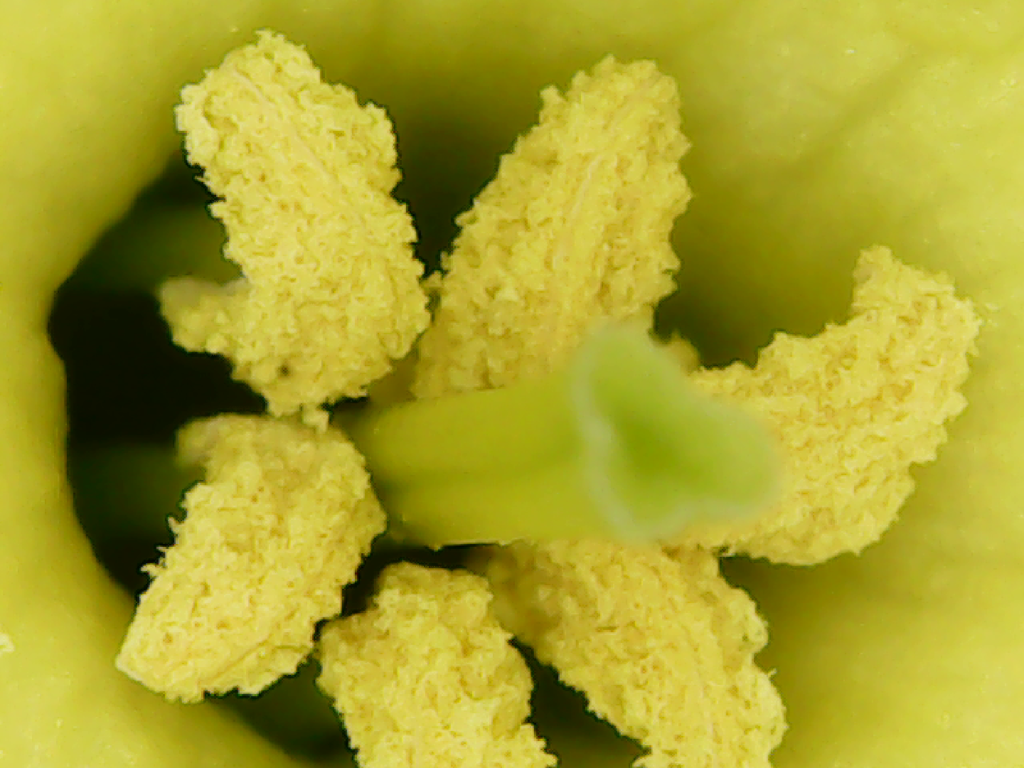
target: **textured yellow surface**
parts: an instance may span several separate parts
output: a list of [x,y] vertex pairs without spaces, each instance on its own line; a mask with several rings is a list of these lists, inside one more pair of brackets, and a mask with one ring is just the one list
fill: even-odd
[[[696,197],[675,238],[684,259],[684,307],[701,344],[749,352],[777,327],[806,332],[842,315],[856,252],[881,241],[910,264],[948,271],[987,319],[966,393],[970,403],[936,465],[915,473],[918,488],[887,539],[861,556],[809,570],[757,569],[745,576],[768,617],[773,637],[765,658],[787,703],[791,728],[774,760],[777,766],[1015,768],[1024,760],[1024,660],[1019,649],[1024,523],[1019,513],[1024,432],[1018,384],[1024,377],[1024,304],[1021,133],[1024,128],[1024,8],[1010,2],[870,2],[843,4],[720,2],[560,3],[540,2],[278,3],[173,1],[115,4],[74,0],[65,3],[5,4],[0,96],[0,355],[0,463],[3,479],[0,621],[16,650],[0,658],[0,750],[13,766],[282,765],[286,760],[207,707],[170,706],[118,676],[110,665],[130,607],[96,567],[74,521],[63,480],[62,374],[42,332],[50,295],[100,230],[118,216],[176,145],[169,114],[180,88],[265,24],[307,43],[333,79],[343,79],[390,108],[416,171],[431,166],[421,147],[443,130],[474,137],[465,160],[480,182],[489,175],[488,163],[530,119],[537,88],[613,52],[621,58],[651,56],[680,83],[687,133],[696,148],[684,164]],[[627,757],[605,750],[589,756],[589,765],[624,765]]]
[[487,575],[495,591],[498,616],[546,663],[554,665],[562,681],[586,693],[589,708],[650,750],[634,764],[648,768],[738,766],[765,767],[785,728],[783,706],[767,675],[752,662],[767,640],[767,632],[750,598],[741,590],[730,588],[719,576],[717,558],[694,549],[675,560],[656,548],[637,549],[599,542],[560,542],[541,546],[514,545],[497,551],[487,566]]
[[950,283],[901,264],[882,248],[863,252],[856,267],[851,319],[810,339],[780,334],[760,353],[754,369],[739,362],[725,368],[700,369],[689,378],[703,392],[739,402],[769,424],[778,438],[785,467],[783,495],[773,509],[752,521],[703,530],[698,526],[684,535],[678,544],[728,550],[789,564],[814,564],[846,552],[858,552],[882,536],[914,488],[910,465],[935,461],[938,447],[947,441],[946,422],[959,414],[967,403],[959,391],[968,377],[968,358],[980,326],[971,304],[957,297]]
[[548,373],[565,360],[595,323],[602,319],[651,321],[653,304],[674,290],[672,275],[680,264],[667,239],[675,219],[684,209],[690,194],[678,164],[688,145],[680,130],[679,104],[675,84],[649,61],[623,65],[606,58],[589,73],[578,73],[565,95],[550,87],[543,92],[538,125],[520,138],[512,152],[502,158],[497,176],[475,200],[472,208],[456,219],[461,229],[451,253],[442,259],[446,272],[439,289],[439,307],[435,319],[417,347],[419,357],[411,392],[421,398],[501,386]]
[[315,623],[341,613],[342,588],[351,583],[374,538],[385,530],[386,518],[373,493],[360,454],[338,431],[318,433],[309,428],[258,417],[223,416],[190,424],[179,434],[179,454],[184,461],[204,467],[206,480],[190,488],[183,499],[184,520],[172,525],[176,540],[159,563],[146,567],[153,580],[142,596],[117,660],[118,669],[174,700],[200,701],[205,693],[223,693],[234,689],[247,694],[259,693],[282,676],[292,674],[313,648]]
[[527,720],[533,683],[524,660],[510,644],[511,636],[491,613],[492,596],[486,580],[469,572],[433,569],[402,562],[384,569],[370,610],[326,625],[319,643],[319,655],[323,670],[317,685],[334,700],[362,768],[447,768],[454,765],[475,768],[546,768],[556,763]]
[[245,279],[224,285],[188,278],[173,279],[160,288],[161,305],[177,344],[189,350],[223,355],[233,362],[234,374],[266,398],[271,415],[285,415],[365,393],[366,385],[390,372],[392,360],[404,357],[429,320],[425,295],[418,285],[423,269],[411,252],[416,233],[407,211],[389,195],[399,178],[392,128],[382,108],[360,105],[351,89],[325,84],[304,50],[275,35],[262,34],[258,42],[235,51],[201,82],[184,89],[176,117],[190,161],[204,168],[203,180],[220,199],[210,209],[224,224],[228,238],[223,255],[240,266]]

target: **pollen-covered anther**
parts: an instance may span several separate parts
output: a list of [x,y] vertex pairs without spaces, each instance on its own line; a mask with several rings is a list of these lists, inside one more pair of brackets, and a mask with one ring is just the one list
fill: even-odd
[[769,767],[768,757],[785,730],[783,706],[767,675],[752,660],[768,639],[766,630],[746,592],[730,587],[720,575],[715,556],[695,549],[674,560],[656,547],[628,547],[611,542],[583,541],[536,545],[516,544],[496,551],[484,567],[495,592],[495,608],[500,620],[533,650],[539,660],[552,665],[563,682],[585,694],[590,709],[647,750],[635,763],[640,768],[723,768],[727,766]]
[[382,108],[360,105],[351,89],[325,84],[304,50],[278,36],[263,32],[256,43],[233,52],[199,84],[186,87],[176,116],[190,160],[204,168],[203,181],[220,199],[210,210],[227,228],[225,257],[240,267],[243,277],[225,286],[190,277],[169,280],[160,291],[162,309],[177,344],[189,350],[223,355],[231,361],[235,375],[264,396],[273,415],[313,411],[324,403],[365,394],[367,385],[391,371],[392,361],[403,357],[429,321],[425,295],[418,285],[423,269],[413,256],[414,227],[407,211],[390,194],[399,178],[393,130]]
[[452,768],[459,765],[480,768],[548,768],[556,763],[528,722],[532,682],[524,660],[510,644],[511,635],[499,625],[490,608],[492,598],[485,579],[465,571],[453,572],[403,563],[386,568],[369,611],[330,623],[323,631],[319,648],[323,672],[318,682],[342,717],[361,768]]
[[689,145],[680,130],[679,99],[674,81],[646,60],[623,65],[609,56],[590,72],[577,74],[565,95],[552,87],[543,91],[539,124],[518,140],[512,152],[502,158],[496,177],[457,220],[461,230],[450,253],[444,258],[437,316],[419,345],[419,361],[412,388],[416,397],[436,397],[457,392],[504,386],[520,379],[540,376],[560,366],[597,323],[607,320],[632,320],[649,325],[654,304],[674,289],[673,274],[680,264],[668,241],[673,223],[691,196],[678,164]]
[[179,452],[184,460],[204,466],[207,479],[188,490],[182,503],[187,517],[174,525],[175,541],[159,563],[146,567],[153,580],[141,598],[117,660],[118,669],[169,698],[196,702],[206,693],[222,693],[233,689],[254,695],[296,668],[312,649],[315,623],[341,613],[342,588],[353,580],[358,566],[387,521],[374,495],[360,454],[337,430],[318,432],[304,426],[258,417],[222,416],[191,424],[179,434]]
[[673,542],[673,549],[685,550],[695,545],[747,554],[785,563],[808,564],[824,561],[842,552],[857,552],[879,538],[913,490],[912,465],[933,461],[946,438],[946,424],[967,405],[959,390],[968,376],[968,363],[980,325],[970,302],[956,296],[950,280],[901,264],[883,247],[863,252],[856,269],[851,318],[844,324],[830,326],[812,339],[780,333],[761,353],[754,368],[738,363],[726,368],[695,371],[689,378],[701,391],[742,405],[770,427],[779,440],[784,469],[782,498],[773,509],[747,522],[698,525]]

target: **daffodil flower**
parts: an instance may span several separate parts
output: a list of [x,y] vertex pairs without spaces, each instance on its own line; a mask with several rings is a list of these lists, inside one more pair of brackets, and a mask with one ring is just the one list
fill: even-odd
[[[1012,461],[1015,455],[1014,362],[1009,353],[1020,330],[1014,307],[1014,193],[1019,187],[1012,142],[1020,121],[1015,10],[860,7],[839,13],[798,8],[591,8],[574,20],[571,11],[501,3],[445,9],[407,6],[389,16],[331,4],[306,6],[289,20],[269,7],[230,5],[204,21],[183,4],[115,12],[86,5],[34,24],[44,9],[19,10],[11,21],[10,66],[3,82],[5,121],[2,302],[4,474],[8,495],[0,627],[5,632],[0,712],[3,757],[17,765],[229,763],[284,764],[285,758],[217,713],[166,705],[115,674],[110,667],[128,605],[97,567],[76,525],[64,483],[60,375],[43,331],[50,295],[89,243],[157,170],[173,145],[164,120],[176,90],[259,25],[273,24],[310,43],[322,61],[393,107],[396,122],[424,127],[458,114],[496,147],[524,124],[530,92],[611,52],[656,59],[680,83],[695,151],[687,172],[699,196],[678,238],[690,332],[710,354],[727,358],[760,347],[775,326],[803,332],[841,315],[853,256],[862,246],[883,240],[908,262],[947,271],[987,315],[977,370],[967,394],[971,403],[939,465],[918,474],[921,483],[891,537],[859,558],[803,572],[749,573],[752,592],[765,603],[775,638],[767,656],[789,708],[791,734],[777,754],[777,765],[1016,764],[1022,752],[1015,736],[1023,695],[1013,607],[1019,599]],[[513,66],[521,74],[506,88],[493,88],[493,74]],[[493,27],[499,46],[480,32]]]

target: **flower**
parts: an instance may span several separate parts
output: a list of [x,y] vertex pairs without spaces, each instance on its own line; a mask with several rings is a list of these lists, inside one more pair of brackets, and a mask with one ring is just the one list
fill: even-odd
[[[547,4],[507,3],[445,8],[406,5],[376,23],[373,12],[332,3],[308,4],[290,18],[270,5],[223,4],[212,19],[183,2],[113,10],[100,4],[59,12],[33,7],[12,18],[3,87],[3,170],[0,346],[5,369],[0,385],[0,415],[8,438],[0,458],[7,494],[0,623],[15,651],[5,655],[0,722],[26,724],[0,746],[16,765],[135,759],[147,765],[280,759],[226,722],[160,704],[116,679],[103,658],[112,656],[128,605],[100,573],[75,525],[62,475],[61,381],[43,329],[49,296],[96,234],[119,214],[173,146],[165,117],[180,85],[259,25],[274,24],[309,44],[351,82],[380,89],[411,132],[448,117],[498,145],[539,86],[609,52],[655,57],[681,83],[694,152],[688,172],[698,197],[678,239],[688,258],[691,312],[722,333],[720,349],[743,351],[762,343],[771,327],[807,330],[841,311],[853,254],[869,242],[884,241],[909,262],[950,272],[987,315],[979,363],[967,395],[973,406],[953,428],[954,439],[939,464],[919,473],[920,487],[890,540],[862,556],[809,572],[753,572],[751,589],[767,606],[776,637],[768,657],[790,709],[792,734],[778,754],[778,765],[1017,764],[1024,677],[1015,645],[1021,535],[1015,500],[1020,415],[1015,409],[1018,361],[1010,355],[1023,328],[1015,298],[1016,198],[1022,178],[1012,159],[1023,113],[1017,87],[1019,12],[917,4],[811,11],[796,3],[726,12],[668,4],[552,10]],[[494,72],[517,74],[495,89]]]

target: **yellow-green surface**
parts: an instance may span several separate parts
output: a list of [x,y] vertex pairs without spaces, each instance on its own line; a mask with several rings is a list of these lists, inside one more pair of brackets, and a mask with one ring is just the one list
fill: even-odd
[[[289,761],[208,707],[172,707],[117,675],[111,663],[131,607],[96,567],[75,522],[63,478],[63,408],[61,370],[45,339],[45,320],[52,292],[99,233],[122,214],[141,186],[156,175],[177,144],[170,111],[180,86],[265,25],[306,43],[328,73],[389,107],[396,123],[410,194],[465,202],[518,131],[530,125],[538,88],[612,53],[653,58],[679,81],[691,151],[684,163],[695,197],[677,235],[685,285],[677,305],[698,342],[722,353],[749,353],[775,326],[804,331],[841,314],[857,249],[881,241],[908,262],[950,272],[988,320],[967,392],[970,401],[938,463],[918,473],[922,484],[893,533],[863,556],[804,571],[753,567],[742,574],[771,621],[773,640],[765,657],[790,708],[791,729],[776,759],[780,768],[1017,767],[1024,763],[1024,658],[1020,646],[1024,600],[1024,482],[1017,466],[1024,457],[1024,309],[1024,149],[1024,5],[1006,0],[975,3],[877,0],[843,3],[689,1],[602,2],[226,2],[69,0],[5,1],[0,36],[0,488],[0,626],[15,648],[0,655],[0,766],[284,765]],[[628,759],[603,751],[591,764],[625,765]]]

